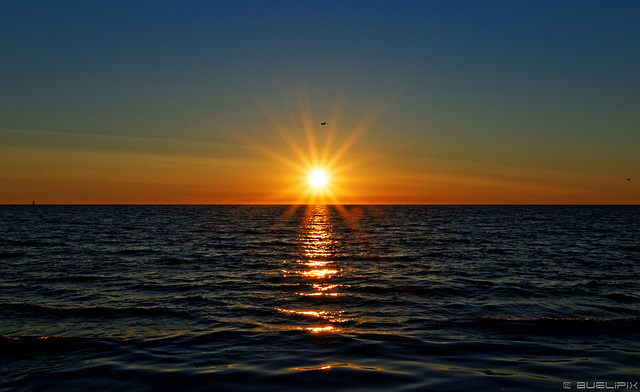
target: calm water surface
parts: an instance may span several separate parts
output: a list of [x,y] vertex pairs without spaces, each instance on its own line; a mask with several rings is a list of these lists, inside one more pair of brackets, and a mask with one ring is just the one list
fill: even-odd
[[129,391],[299,391],[303,390],[386,391],[555,391],[586,386],[640,381],[640,207],[634,206],[315,206],[295,208],[278,206],[0,206],[0,391],[86,390]]

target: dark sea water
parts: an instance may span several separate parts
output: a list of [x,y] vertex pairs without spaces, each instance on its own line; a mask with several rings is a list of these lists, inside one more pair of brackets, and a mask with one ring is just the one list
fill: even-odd
[[0,391],[556,391],[606,387],[631,388],[640,378],[640,206],[317,206],[293,208],[282,206],[0,206]]

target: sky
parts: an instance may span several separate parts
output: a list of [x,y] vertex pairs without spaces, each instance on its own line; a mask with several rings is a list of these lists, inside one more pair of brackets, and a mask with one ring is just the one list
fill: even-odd
[[[5,1],[0,3],[0,204],[173,204],[288,204],[325,202],[343,204],[640,204],[640,3],[636,1],[454,1]],[[315,190],[308,185],[307,174],[317,167],[329,171],[329,187]]]

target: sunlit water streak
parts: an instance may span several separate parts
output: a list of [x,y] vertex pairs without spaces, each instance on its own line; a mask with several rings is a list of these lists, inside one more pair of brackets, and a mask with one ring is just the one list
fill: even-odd
[[640,239],[640,207],[446,206],[313,206],[294,209],[281,206],[1,206],[0,211],[0,363],[0,390],[276,390],[561,390],[563,382],[592,381],[640,381],[639,305]]

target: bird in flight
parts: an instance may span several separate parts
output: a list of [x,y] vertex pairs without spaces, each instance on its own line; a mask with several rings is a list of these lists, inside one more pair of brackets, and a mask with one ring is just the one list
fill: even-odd
[[321,122],[322,127],[323,126],[326,125],[326,122]]

